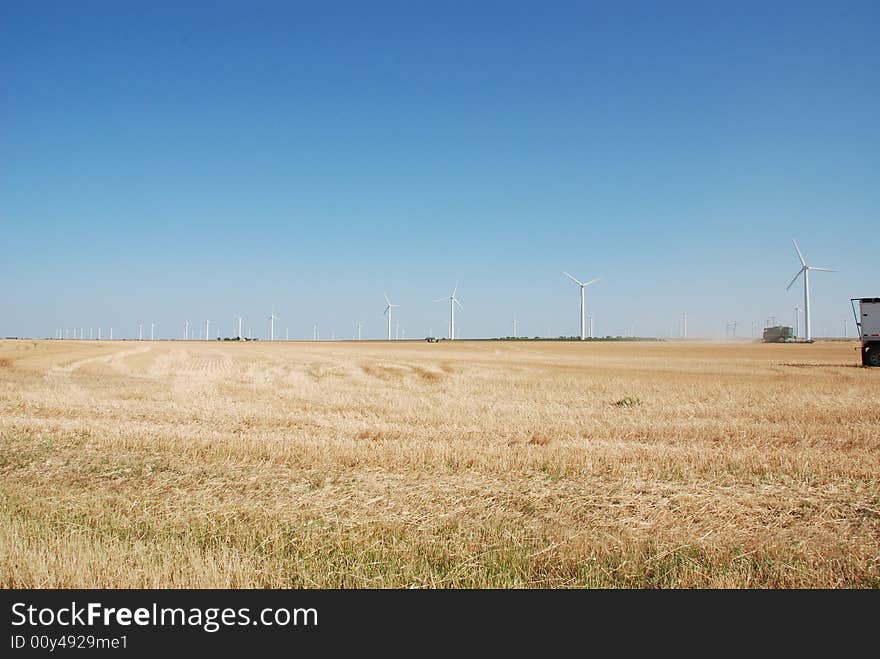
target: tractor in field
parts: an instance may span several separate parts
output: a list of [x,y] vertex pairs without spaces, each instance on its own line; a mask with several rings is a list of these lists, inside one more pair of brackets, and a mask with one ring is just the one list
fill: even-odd
[[[852,298],[851,302],[861,342],[862,364],[865,366],[880,367],[880,298]],[[859,311],[856,313],[855,302],[859,302]]]
[[765,328],[763,331],[762,341],[766,343],[773,343],[796,342],[797,338],[794,333],[793,328],[786,326],[776,326]]

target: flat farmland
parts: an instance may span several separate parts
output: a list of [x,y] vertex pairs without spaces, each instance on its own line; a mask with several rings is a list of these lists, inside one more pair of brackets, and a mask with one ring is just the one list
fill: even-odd
[[0,587],[381,587],[616,587],[877,588],[880,584],[880,370],[861,369],[855,342],[778,345],[735,343],[416,342],[276,343],[0,340]]

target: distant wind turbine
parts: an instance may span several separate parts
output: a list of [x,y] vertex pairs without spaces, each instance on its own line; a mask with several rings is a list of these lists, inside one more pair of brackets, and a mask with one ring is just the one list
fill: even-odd
[[240,315],[235,317],[237,319],[238,323],[238,335],[237,335],[239,340],[242,340],[242,318]]
[[812,341],[811,315],[810,308],[809,283],[809,271],[836,272],[827,268],[808,266],[800,250],[797,242],[793,239],[792,241],[802,266],[786,288],[786,290],[790,289],[798,278],[803,274],[804,286],[804,308],[805,330],[805,341]]
[[205,323],[205,340],[210,340],[210,334],[209,330],[210,324],[210,320],[206,320]]
[[586,319],[585,306],[585,294],[584,292],[586,287],[600,280],[598,277],[587,282],[582,282],[567,272],[562,272],[566,276],[579,286],[580,298],[580,339],[585,340],[586,336],[585,317]]
[[450,328],[449,333],[450,340],[454,340],[456,336],[455,329],[455,305],[457,304],[463,310],[462,306],[456,297],[457,288],[459,284],[457,281],[452,291],[451,295],[447,297],[442,297],[435,300],[435,302],[439,302],[449,300],[450,302],[450,319],[449,324]]
[[386,307],[383,315],[387,315],[388,319],[387,337],[390,342],[391,339],[392,317],[392,309],[401,306],[399,305],[391,303],[386,293],[385,295]]
[[270,336],[269,340],[274,342],[274,323],[275,319],[280,318],[274,312],[274,307],[269,317],[270,325]]
[[512,333],[513,338],[517,338],[517,330],[519,323],[518,319],[513,319],[512,321],[512,325],[513,335]]
[[360,341],[362,340],[362,331],[363,323],[362,321],[358,321],[356,326],[357,328],[357,340]]

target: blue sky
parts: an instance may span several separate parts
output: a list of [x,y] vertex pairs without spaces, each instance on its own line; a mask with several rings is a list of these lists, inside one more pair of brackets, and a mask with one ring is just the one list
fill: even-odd
[[0,264],[0,335],[52,336],[59,327],[114,327],[114,336],[136,336],[138,320],[158,322],[160,337],[180,336],[184,320],[217,322],[228,335],[239,312],[262,338],[273,304],[292,338],[310,338],[316,321],[325,337],[350,338],[359,319],[368,338],[384,337],[383,292],[401,305],[398,317],[407,337],[446,333],[447,305],[432,302],[458,282],[463,311],[456,317],[463,337],[507,335],[515,315],[523,335],[554,335],[578,332],[577,289],[560,271],[602,280],[587,292],[597,334],[669,335],[687,310],[690,335],[719,336],[734,319],[742,336],[771,316],[791,324],[802,288],[783,289],[799,267],[790,239],[796,237],[810,262],[840,270],[812,277],[814,333],[840,334],[851,296],[880,295],[877,248],[880,229],[880,4],[873,2],[782,3],[250,2],[185,3],[6,2],[0,5],[0,223],[5,246]]

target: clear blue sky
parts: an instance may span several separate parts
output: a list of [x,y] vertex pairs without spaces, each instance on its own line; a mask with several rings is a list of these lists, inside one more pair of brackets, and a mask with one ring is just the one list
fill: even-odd
[[398,315],[407,337],[446,333],[447,305],[433,302],[459,282],[461,336],[505,336],[515,315],[522,335],[577,333],[577,289],[560,271],[601,279],[586,295],[597,334],[669,335],[687,310],[691,335],[723,336],[726,322],[738,320],[740,336],[773,315],[791,325],[802,288],[783,289],[799,267],[790,239],[796,237],[810,262],[840,270],[813,276],[814,332],[840,334],[851,296],[880,295],[880,2],[637,3],[541,2],[310,2],[101,2],[4,2],[0,7],[0,222],[4,244],[0,261],[0,335],[52,336],[59,327],[114,327],[115,336],[136,336],[138,320],[158,322],[161,337],[180,336],[183,321],[214,320],[229,335],[237,312],[263,338],[273,304],[293,338],[310,338],[316,321],[325,336],[352,337],[356,320],[363,320],[365,337],[384,337],[383,292],[401,305]]

